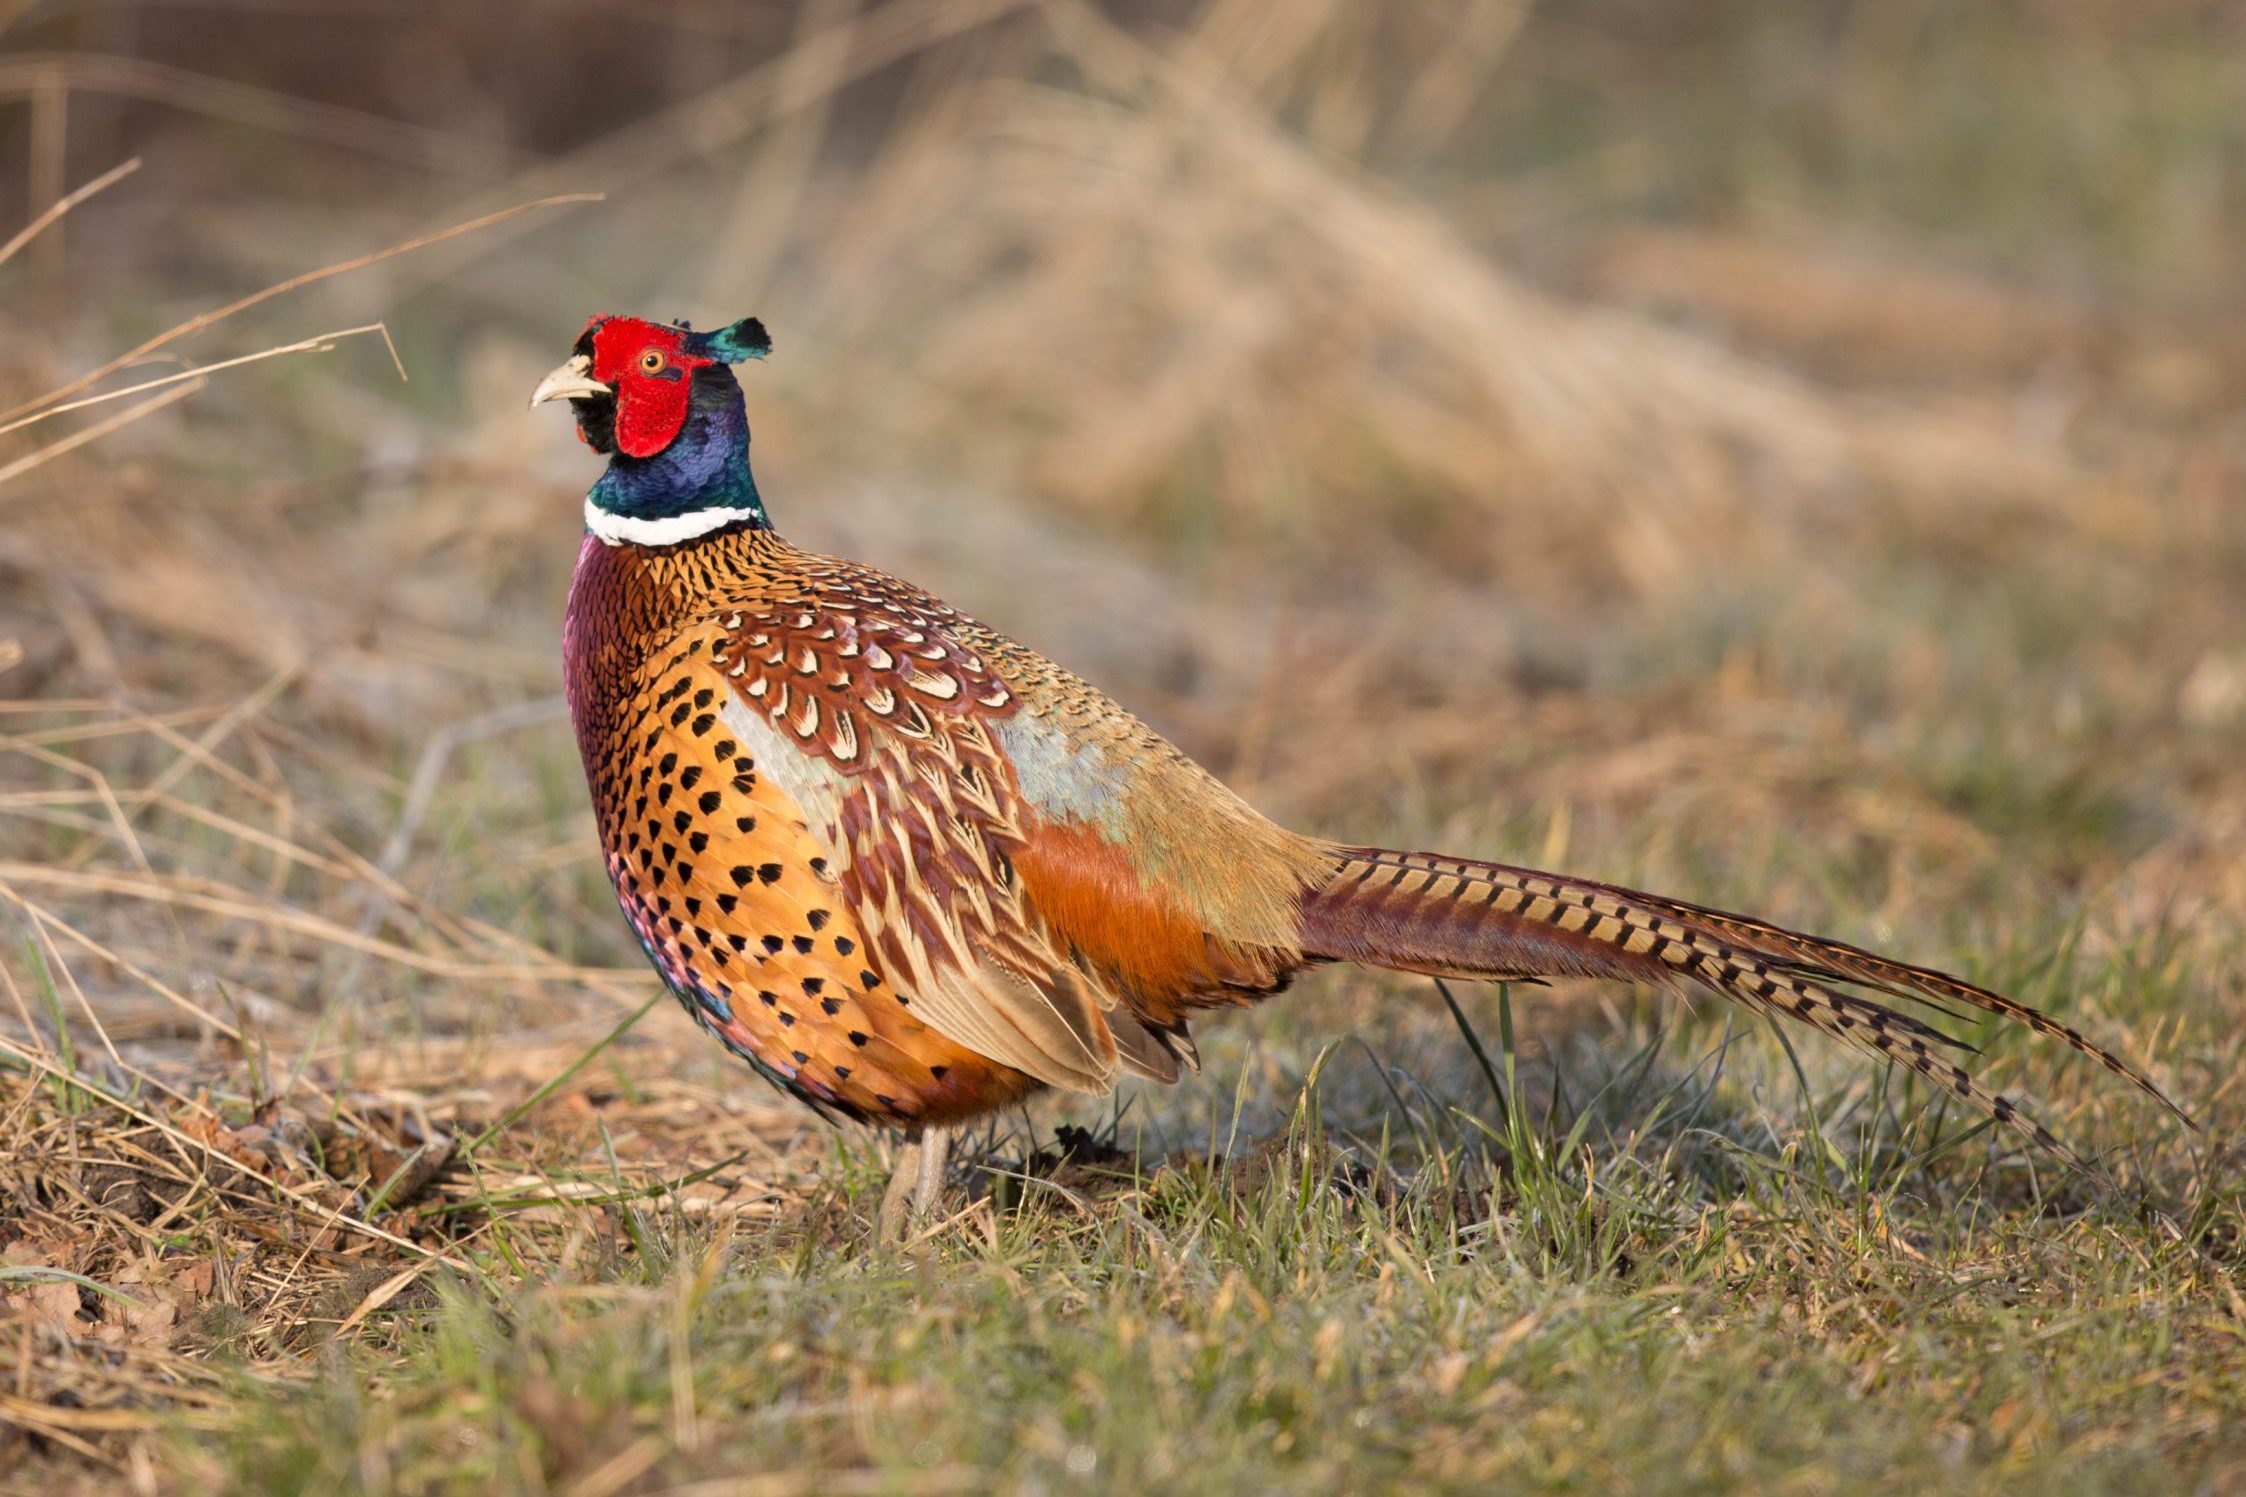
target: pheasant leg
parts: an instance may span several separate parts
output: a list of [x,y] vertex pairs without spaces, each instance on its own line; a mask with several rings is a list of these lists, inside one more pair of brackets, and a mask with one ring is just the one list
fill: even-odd
[[921,1224],[931,1220],[940,1202],[954,1129],[930,1126],[923,1129],[918,1160],[917,1179],[912,1200],[914,1216]]
[[876,1219],[881,1240],[894,1244],[902,1241],[909,1231],[927,1223],[940,1200],[951,1138],[950,1129],[928,1126],[910,1136],[900,1149]]
[[909,1135],[897,1150],[892,1174],[883,1195],[877,1216],[877,1235],[882,1242],[895,1243],[902,1240],[915,1186],[918,1162],[923,1151],[920,1136]]

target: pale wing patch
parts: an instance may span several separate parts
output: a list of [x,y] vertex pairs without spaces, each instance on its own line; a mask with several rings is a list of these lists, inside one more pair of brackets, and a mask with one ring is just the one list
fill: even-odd
[[1123,772],[1095,742],[1072,743],[1065,729],[1031,712],[1022,712],[996,723],[994,731],[999,744],[1012,764],[1022,795],[1046,817],[1084,822],[1099,827],[1113,839],[1127,835],[1123,814],[1129,785]]

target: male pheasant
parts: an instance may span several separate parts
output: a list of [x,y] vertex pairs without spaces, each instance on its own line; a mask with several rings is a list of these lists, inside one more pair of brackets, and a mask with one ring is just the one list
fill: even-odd
[[729,365],[770,351],[755,318],[711,332],[617,316],[595,318],[530,401],[570,400],[583,439],[610,462],[590,492],[564,633],[567,691],[611,880],[647,955],[696,1020],[776,1085],[823,1110],[902,1127],[921,1143],[917,1206],[925,1212],[940,1181],[945,1130],[1046,1086],[1097,1095],[1128,1074],[1170,1081],[1196,1060],[1187,1025],[1194,1010],[1254,1002],[1311,966],[1338,961],[1478,980],[1583,976],[1701,987],[1902,1065],[2082,1168],[2057,1138],[1950,1058],[1959,1042],[1877,998],[1977,1007],[2067,1042],[2183,1115],[2145,1075],[2064,1024],[1965,980],[1752,919],[1599,882],[1447,855],[1337,845],[1283,830],[1093,686],[913,586],[867,567],[800,551],[773,531],[751,473],[743,395]]

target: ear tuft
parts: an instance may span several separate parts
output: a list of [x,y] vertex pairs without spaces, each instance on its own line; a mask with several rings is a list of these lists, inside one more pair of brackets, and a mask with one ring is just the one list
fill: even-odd
[[710,353],[728,364],[765,357],[771,351],[771,340],[760,319],[748,317],[705,335]]

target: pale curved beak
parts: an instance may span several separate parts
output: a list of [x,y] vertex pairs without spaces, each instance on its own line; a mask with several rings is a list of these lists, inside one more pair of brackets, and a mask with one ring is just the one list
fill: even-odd
[[611,387],[591,378],[589,374],[590,357],[578,354],[540,380],[530,397],[529,404],[533,408],[539,404],[558,399],[577,399],[612,394]]

